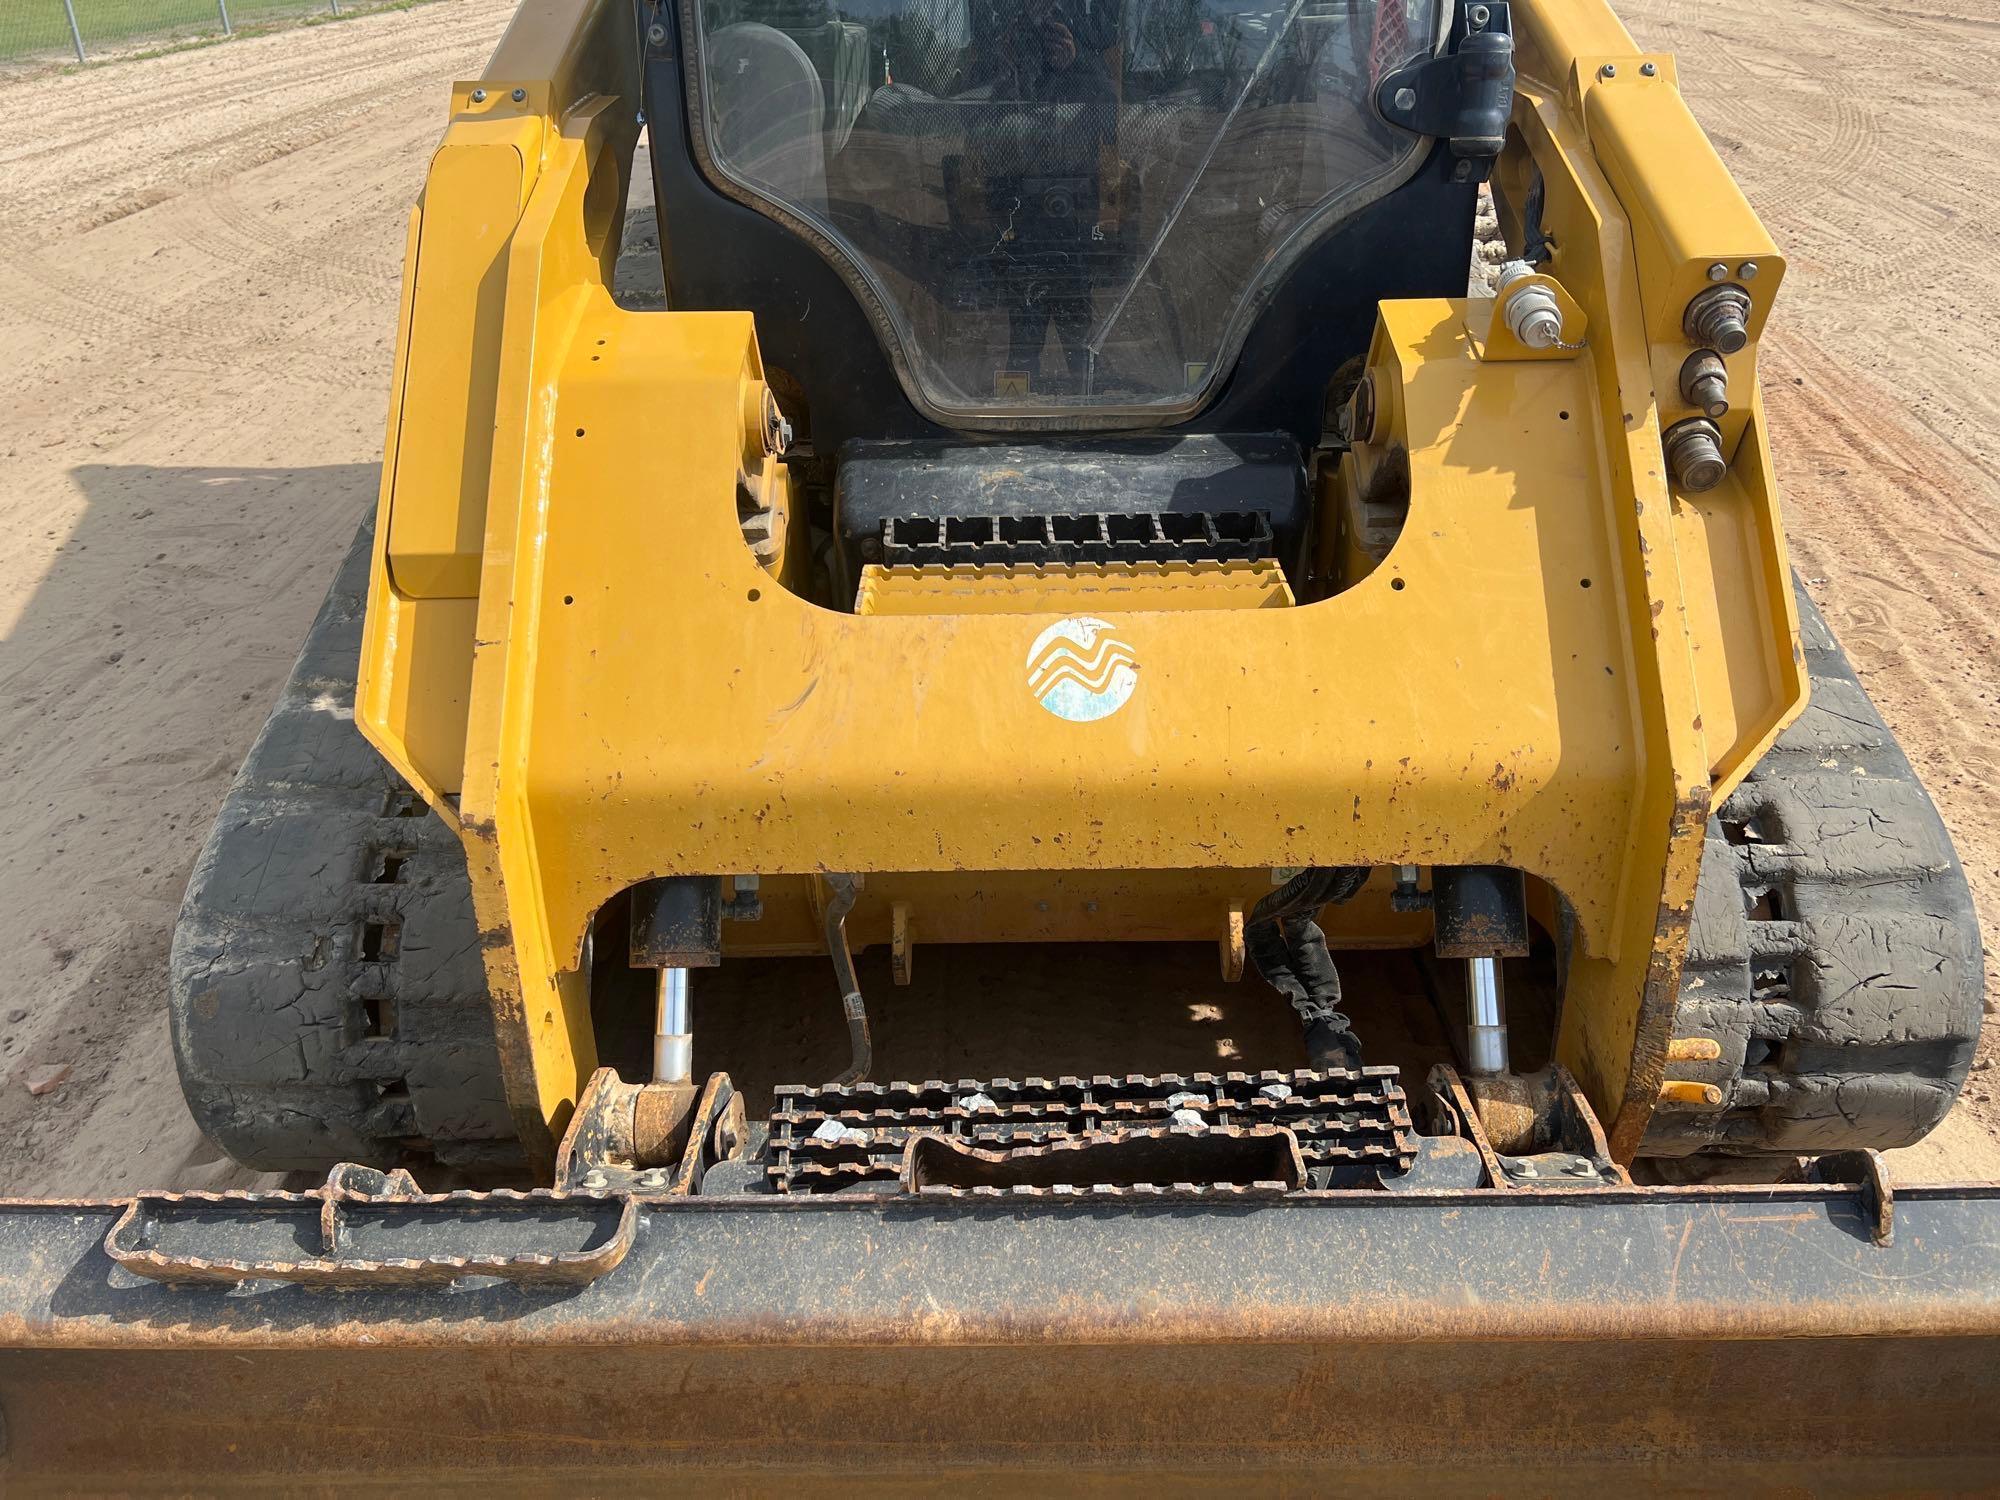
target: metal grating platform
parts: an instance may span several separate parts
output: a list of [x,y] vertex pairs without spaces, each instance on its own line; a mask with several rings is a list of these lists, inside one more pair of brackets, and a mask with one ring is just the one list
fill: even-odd
[[[1214,1136],[1241,1138],[1291,1132],[1310,1187],[1365,1186],[1408,1168],[1416,1144],[1407,1102],[1395,1068],[1373,1067],[1354,1072],[1278,1072],[974,1081],[872,1084],[839,1087],[781,1086],[774,1091],[766,1171],[772,1190],[788,1194],[893,1189],[904,1177],[905,1155],[913,1139],[940,1136],[969,1151],[1019,1157],[1024,1185],[1032,1180],[1039,1190],[1086,1191],[1102,1186],[1103,1151],[1076,1154],[1080,1172],[1089,1161],[1092,1180],[1052,1185],[1046,1161],[1057,1147]],[[1122,1190],[1156,1188],[1239,1190],[1252,1184],[1232,1180],[1188,1181],[1183,1166],[1167,1181],[1124,1180]],[[1178,1161],[1200,1160],[1200,1152],[1187,1152]]]

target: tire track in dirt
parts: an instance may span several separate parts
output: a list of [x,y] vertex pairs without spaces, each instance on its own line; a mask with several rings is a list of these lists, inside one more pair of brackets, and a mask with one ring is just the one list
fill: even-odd
[[[2000,914],[2000,687],[1993,675],[2000,653],[2000,569],[1992,564],[1992,506],[1948,459],[1941,463],[1929,437],[1883,414],[1882,395],[1811,341],[1795,334],[1766,346],[1767,381],[1775,395],[1767,402],[1797,562],[1822,600],[1863,681],[1918,767],[1953,831],[1982,915]],[[2000,966],[1988,965],[1989,1009],[2000,997]],[[1863,426],[1853,414],[1878,413]]]
[[[264,48],[262,80],[219,78],[213,85],[177,80],[172,68],[190,55],[181,54],[79,75],[94,84],[110,72],[125,80],[129,69],[157,69],[183,137],[170,143],[151,140],[145,114],[131,100],[144,86],[119,89],[117,97],[66,119],[60,109],[33,128],[62,130],[75,147],[35,152],[50,168],[14,189],[8,214],[17,233],[57,226],[67,235],[96,227],[197,187],[330,140],[373,111],[421,96],[438,101],[438,126],[441,131],[449,77],[477,69],[491,39],[493,5],[466,5],[454,28],[433,43],[439,51],[383,52],[379,37],[359,38],[315,56],[315,67],[303,77],[293,51],[304,39],[295,33],[250,39],[232,46]],[[121,135],[142,149],[121,154],[115,149]],[[8,129],[13,111],[0,111],[0,133]],[[200,127],[217,116],[212,134]],[[0,165],[22,165],[0,154]],[[79,82],[67,76],[51,83]]]
[[[68,232],[59,255],[31,243],[0,259],[0,272],[23,278],[26,288],[0,288],[0,296],[37,322],[82,340],[111,323],[133,330],[147,329],[195,363],[226,371],[296,363],[306,379],[337,387],[345,342],[297,321],[276,337],[259,337],[259,322],[241,317],[244,297],[308,285],[342,303],[371,295],[400,276],[399,264],[389,256],[368,256],[351,266],[280,229],[233,199],[234,185],[261,166],[304,152],[382,119],[408,116],[417,99],[440,100],[446,87],[430,69],[449,63],[451,73],[475,67],[491,41],[493,5],[470,9],[442,39],[450,50],[429,61],[393,54],[397,75],[383,88],[384,39],[364,36],[320,58],[309,88],[301,89],[296,61],[262,61],[271,78],[262,88],[198,87],[173,99],[177,116],[198,116],[205,105],[220,104],[236,125],[226,133],[200,135],[198,154],[174,184],[108,211],[103,181],[65,181],[50,186],[45,202],[69,196]],[[214,280],[191,286],[153,280],[136,287],[117,262],[98,275],[96,257],[75,254],[75,236],[152,209],[169,216],[158,233],[177,250],[199,251],[217,268]],[[72,355],[60,347],[28,362],[27,374],[43,379]],[[384,237],[399,251],[402,236],[393,230]],[[304,93],[307,103],[289,108],[285,102]],[[78,192],[90,195],[82,207],[72,201]],[[179,62],[167,57],[137,67]],[[297,38],[259,38],[263,45]],[[102,142],[90,155],[103,161]],[[33,194],[22,205],[33,215]]]

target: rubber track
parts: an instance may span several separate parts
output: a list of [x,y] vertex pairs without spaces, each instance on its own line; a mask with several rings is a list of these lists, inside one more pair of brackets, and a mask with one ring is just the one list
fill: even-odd
[[1721,1109],[1661,1108],[1642,1144],[1641,1155],[1792,1155],[1859,1147],[1889,1148],[1913,1144],[1944,1118],[1971,1067],[1982,1019],[1983,952],[1969,889],[1941,819],[1817,609],[1800,587],[1801,633],[1811,680],[1811,705],[1724,804],[1709,830],[1674,1034],[1717,1039],[1723,1056],[1713,1063],[1670,1062],[1668,1076],[1717,1084],[1725,1097]]
[[191,877],[172,942],[170,1004],[176,1058],[190,1107],[204,1131],[238,1161],[262,1170],[323,1170],[341,1159],[385,1166],[426,1155],[455,1168],[508,1168],[521,1162],[505,1100],[462,848],[454,831],[393,773],[356,729],[353,710],[373,526],[364,523],[332,586],[278,703],[240,770]]

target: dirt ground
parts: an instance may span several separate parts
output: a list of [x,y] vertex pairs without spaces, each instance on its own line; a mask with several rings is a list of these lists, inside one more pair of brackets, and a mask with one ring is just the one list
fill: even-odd
[[[155,59],[0,83],[0,145],[9,232],[0,251],[0,339],[8,399],[0,420],[0,654],[0,953],[0,1192],[95,1195],[157,1185],[224,1186],[251,1181],[202,1141],[182,1107],[167,1038],[163,989],[170,925],[195,852],[375,488],[405,219],[443,119],[448,81],[479,69],[514,0],[443,0],[423,8]],[[2000,913],[2000,352],[1992,348],[2000,268],[1979,230],[2000,194],[2000,136],[1986,83],[2000,67],[2000,25],[1934,4],[1828,0],[1806,28],[1781,0],[1628,0],[1623,9],[1641,44],[1680,53],[1686,94],[1792,262],[1764,372],[1796,560],[1944,811],[1989,921]],[[1948,1124],[1897,1164],[1903,1177],[2000,1179],[2000,1111],[1991,1037],[1981,1068]],[[27,1072],[54,1063],[73,1070],[55,1093],[30,1096]]]

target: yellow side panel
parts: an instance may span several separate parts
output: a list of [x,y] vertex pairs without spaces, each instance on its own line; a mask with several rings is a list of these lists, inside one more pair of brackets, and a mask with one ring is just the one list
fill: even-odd
[[1698,698],[1717,804],[1741,782],[1804,703],[1805,667],[1791,622],[1795,606],[1759,409],[1756,422],[1747,427],[1735,461],[1721,485],[1703,494],[1676,493],[1673,512],[1676,547],[1688,609]]
[[397,767],[417,785],[441,794],[456,793],[462,785],[472,660],[478,605],[477,598],[409,598],[384,587],[373,607],[395,641],[398,672],[370,674],[364,681],[365,711],[372,722],[395,724],[401,753]]
[[399,441],[393,457],[394,487],[389,517],[388,557],[391,582],[404,595],[429,598],[472,598],[478,591],[497,387],[505,284],[503,259],[521,211],[530,151],[539,137],[540,122],[517,119],[478,122],[459,128],[484,134],[482,144],[447,144],[433,161],[421,212]]
[[[1624,60],[1610,79],[1598,78],[1588,92],[1585,113],[1591,148],[1630,219],[1650,337],[1656,342],[1686,349],[1681,317],[1690,299],[1723,279],[1740,285],[1751,300],[1750,338],[1759,338],[1785,269],[1781,255],[1683,101],[1668,67],[1645,76],[1636,60]],[[1715,266],[1723,267],[1722,277],[1710,275]]]
[[1730,408],[1716,421],[1729,472],[1722,485],[1704,494],[1672,489],[1675,536],[1691,629],[1698,700],[1716,802],[1739,783],[1805,701],[1806,676],[1796,640],[1796,618],[1757,390],[1757,347],[1785,269],[1783,258],[1683,102],[1669,59],[1631,56],[1588,69],[1584,107],[1591,147],[1630,220],[1653,379],[1663,431],[1696,415],[1679,390],[1679,370],[1693,350],[1682,325],[1689,302],[1717,284],[1735,285],[1750,299],[1749,342],[1725,357]]
[[919,615],[953,613],[1040,613],[1090,608],[1108,611],[1273,608],[1289,606],[1295,602],[1278,561],[1090,564],[1001,567],[961,566],[892,567],[865,565],[855,611],[862,615]]

